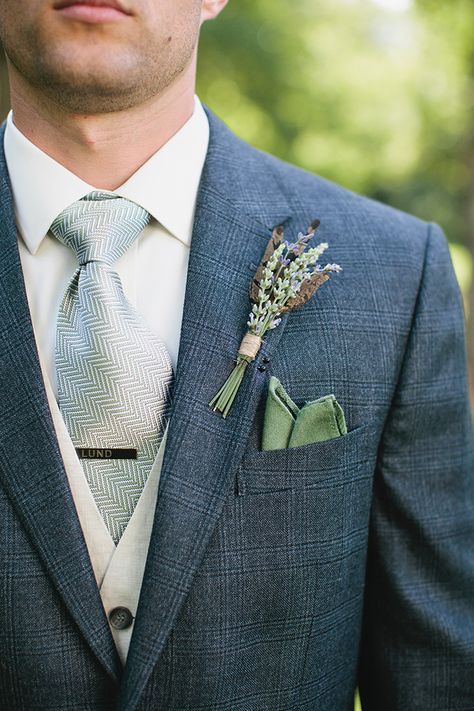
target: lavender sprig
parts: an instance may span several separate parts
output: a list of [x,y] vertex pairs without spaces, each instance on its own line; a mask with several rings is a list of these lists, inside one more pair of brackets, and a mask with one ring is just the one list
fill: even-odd
[[329,263],[324,267],[318,264],[318,258],[328,249],[328,244],[324,242],[312,248],[307,248],[320,221],[315,221],[306,234],[299,233],[296,242],[283,241],[283,227],[276,227],[252,283],[250,295],[253,303],[247,324],[248,330],[240,346],[235,367],[227,380],[209,404],[214,410],[222,413],[226,417],[236,396],[248,365],[255,359],[266,333],[279,325],[282,314],[303,304],[312,296],[320,285],[329,279],[329,273],[343,270],[339,265]]

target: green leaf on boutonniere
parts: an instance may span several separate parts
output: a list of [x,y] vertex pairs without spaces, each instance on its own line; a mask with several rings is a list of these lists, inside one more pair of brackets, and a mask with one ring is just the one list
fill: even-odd
[[293,243],[284,240],[284,229],[281,225],[274,228],[271,238],[267,245],[250,287],[250,300],[253,305],[249,316],[248,329],[240,345],[235,366],[229,377],[209,404],[214,410],[222,413],[226,417],[236,396],[248,365],[256,358],[266,333],[276,327],[281,321],[281,314],[290,311],[307,302],[321,285],[329,279],[329,273],[342,271],[338,264],[328,264],[323,268],[318,263],[318,257],[329,247],[326,242],[310,248],[309,242],[321,222],[314,220],[306,234],[299,233],[297,240]]

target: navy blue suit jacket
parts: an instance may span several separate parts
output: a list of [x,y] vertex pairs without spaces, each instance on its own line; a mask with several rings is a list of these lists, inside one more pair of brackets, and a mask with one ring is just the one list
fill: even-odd
[[[473,433],[467,386],[462,303],[445,239],[439,228],[358,196],[242,144],[212,114],[210,144],[199,193],[191,250],[173,408],[152,537],[127,665],[122,670],[102,605],[58,448],[42,380],[20,266],[10,187],[3,152],[0,158],[0,707],[1,711],[350,711],[356,685],[360,686],[365,711],[466,711],[474,709],[474,490]],[[306,228],[315,217],[321,219],[320,238],[329,241],[328,260],[344,266],[306,305],[284,317],[281,325],[269,334],[256,361],[249,368],[230,415],[224,420],[207,405],[231,370],[249,313],[248,288],[273,226],[284,223],[288,237]],[[271,374],[277,375],[297,405],[334,392],[345,413],[349,432],[340,438],[287,450],[259,451],[263,408]]]

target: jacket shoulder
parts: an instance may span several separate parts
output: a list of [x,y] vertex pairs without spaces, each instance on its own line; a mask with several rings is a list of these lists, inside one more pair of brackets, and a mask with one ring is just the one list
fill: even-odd
[[206,108],[211,128],[210,151],[213,155],[212,164],[216,174],[215,181],[216,189],[224,196],[231,195],[233,203],[237,208],[266,222],[268,228],[270,216],[283,215],[291,216],[291,230],[305,230],[316,217],[321,223],[318,233],[319,238],[328,241],[330,245],[339,245],[350,258],[357,257],[397,268],[408,262],[418,273],[424,262],[429,243],[434,251],[447,251],[447,241],[440,229],[416,217],[367,197],[362,196],[338,184],[286,162],[252,146],[233,134],[225,124]]
[[407,259],[418,254],[424,255],[430,235],[434,233],[433,241],[438,244],[447,242],[440,229],[419,218],[370,198],[358,194],[344,187],[322,177],[290,164],[266,153],[253,149],[256,154],[255,159],[261,162],[266,171],[271,171],[284,192],[289,204],[296,214],[306,213],[311,214],[310,220],[317,216],[321,221],[321,232],[344,233],[347,239],[370,245],[374,249],[402,249]]

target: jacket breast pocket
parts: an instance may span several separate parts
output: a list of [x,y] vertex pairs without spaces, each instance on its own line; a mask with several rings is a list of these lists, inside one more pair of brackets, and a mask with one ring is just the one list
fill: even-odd
[[362,476],[366,478],[374,465],[377,447],[375,427],[369,424],[365,424],[350,431],[345,435],[324,441],[292,448],[265,451],[247,452],[242,459],[237,473],[236,494],[247,495],[288,490],[292,491],[304,488],[314,488],[337,485],[338,481],[345,481]]
[[[348,580],[362,584],[372,493],[373,476],[378,446],[378,430],[372,422],[353,429],[341,437],[288,449],[246,452],[236,473],[236,486],[230,504],[232,532],[236,539],[233,549],[243,550],[238,568],[259,571],[269,589],[275,589],[274,571],[281,571],[281,586],[290,579],[304,591],[310,579],[315,586],[314,597],[315,605],[323,605],[326,599],[343,600]],[[230,534],[228,530],[221,538],[229,542]]]

